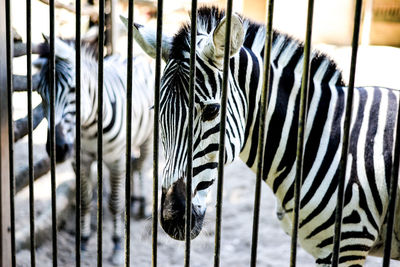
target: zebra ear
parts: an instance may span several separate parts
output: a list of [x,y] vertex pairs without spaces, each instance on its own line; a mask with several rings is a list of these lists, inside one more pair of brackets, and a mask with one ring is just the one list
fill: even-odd
[[[75,49],[64,41],[58,38],[55,38],[55,56],[59,58],[67,60],[72,61],[75,59]],[[48,45],[50,42],[50,38],[44,34],[42,34],[42,35]]]
[[[217,66],[222,67],[224,54],[225,44],[226,28],[227,20],[225,16],[214,30],[211,39],[211,36],[205,45],[203,51],[206,57],[210,58]],[[232,14],[231,27],[230,55],[231,57],[237,53],[240,49],[243,44],[244,40],[244,33],[243,24],[241,19],[237,14]]]
[[[134,22],[133,31],[133,37],[140,46],[150,57],[155,58],[156,56],[156,31],[148,27],[135,23]],[[164,35],[162,37],[162,50],[161,55],[163,60],[167,63],[171,47],[172,38]],[[121,16],[120,17],[121,20],[128,30],[128,18]]]
[[47,59],[42,57],[38,57],[38,58],[33,61],[32,60],[32,65],[36,68],[41,69],[41,67],[47,63]]

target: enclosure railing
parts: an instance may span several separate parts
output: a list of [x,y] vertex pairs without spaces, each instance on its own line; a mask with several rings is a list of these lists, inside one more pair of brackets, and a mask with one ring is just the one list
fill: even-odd
[[10,39],[9,24],[10,23],[9,12],[5,12],[9,9],[9,3],[4,0],[0,0],[0,98],[4,101],[0,101],[0,266],[10,266],[15,263],[15,248],[14,235],[15,231],[14,224],[14,201],[13,197],[14,193],[14,187],[10,178],[10,169],[12,172],[12,166],[9,165],[10,160],[9,131],[8,113],[9,107],[9,90],[12,86],[10,76],[11,78],[11,56],[9,52],[11,43]]
[[[0,267],[16,266],[14,202],[15,188],[13,159],[12,66],[11,0],[0,0],[0,100],[0,142],[0,229]],[[296,252],[299,215],[299,202],[303,171],[304,125],[307,112],[312,24],[314,1],[308,0],[307,27],[304,48],[304,62],[300,101],[299,123],[297,145],[297,159],[294,196],[295,200],[292,234],[290,266],[296,266]],[[258,152],[257,175],[255,194],[250,266],[256,266],[262,173],[263,169],[264,143],[266,112],[270,89],[269,84],[270,62],[272,42],[272,27],[274,0],[269,0],[267,10],[263,88],[261,96],[261,105],[259,141],[262,148]],[[362,0],[356,0],[350,76],[346,105],[343,142],[340,165],[340,173],[336,213],[334,245],[332,260],[332,266],[338,266],[339,258],[346,159],[348,147],[360,23]],[[158,191],[159,126],[159,114],[162,38],[163,0],[158,0],[157,27],[156,66],[155,72],[153,176],[152,245],[152,266],[157,266]],[[191,200],[193,141],[194,92],[196,75],[195,69],[196,55],[195,47],[197,27],[197,1],[193,0],[191,15],[191,41],[190,58],[188,152],[186,202],[185,252],[184,265],[190,266]],[[225,138],[228,85],[229,50],[231,30],[226,31],[223,71],[221,116],[215,235],[214,266],[220,266],[221,227],[222,223],[222,203],[225,154]],[[56,194],[54,106],[55,96],[55,11],[54,0],[49,0],[50,29],[50,85],[51,91],[50,104],[50,139],[53,266],[57,266],[57,237]],[[34,214],[32,122],[31,19],[31,0],[27,0],[26,18],[27,42],[27,72],[29,147],[29,201],[31,238],[30,242],[31,266],[35,266],[35,225]],[[80,242],[81,189],[80,185],[81,155],[81,50],[76,48],[76,175],[76,234],[75,239],[76,267],[81,265]],[[395,153],[391,179],[388,223],[383,266],[389,266],[398,178],[400,139],[400,126],[396,131]],[[100,107],[98,113],[98,179],[97,222],[98,226],[97,237],[97,266],[102,266],[102,219],[103,215],[102,198],[102,145],[103,113]],[[129,144],[126,148],[125,227],[125,266],[130,266],[130,206],[131,182],[130,178],[131,162],[131,148]],[[128,25],[127,106],[128,111],[132,110],[133,59],[133,27],[134,1],[129,1]],[[104,31],[99,30],[98,82],[99,86],[98,106],[103,107],[103,77]],[[76,47],[80,47],[81,39],[81,1],[76,0]],[[127,127],[126,132],[127,144],[131,142],[132,135],[131,128],[132,119],[131,112],[127,112]],[[231,29],[232,7],[232,0],[228,0],[226,9],[227,29]],[[104,0],[99,0],[99,21],[100,29],[104,26]],[[400,125],[400,115],[396,124]]]

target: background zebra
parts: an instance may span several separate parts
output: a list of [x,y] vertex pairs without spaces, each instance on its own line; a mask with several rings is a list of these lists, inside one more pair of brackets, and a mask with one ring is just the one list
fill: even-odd
[[[113,219],[113,237],[114,247],[111,261],[116,265],[124,262],[122,240],[123,228],[122,213],[124,209],[125,178],[126,124],[126,104],[127,60],[117,55],[105,57],[104,64],[103,146],[103,161],[110,171],[110,177],[111,193],[109,197],[109,206]],[[91,233],[90,224],[90,209],[92,197],[92,185],[90,167],[97,157],[97,115],[98,109],[97,98],[98,90],[97,75],[98,65],[96,53],[94,48],[84,43],[81,47],[82,51],[81,70],[82,76],[81,103],[82,139],[81,172],[82,208],[81,212],[82,250],[86,250],[87,243]],[[56,39],[55,47],[56,59],[55,71],[56,75],[55,112],[56,138],[56,161],[62,161],[73,153],[73,149],[75,137],[75,51],[74,42],[64,41]],[[132,170],[138,170],[141,178],[140,168],[149,151],[153,129],[153,112],[151,108],[153,104],[153,69],[146,55],[136,55],[134,59],[133,87],[132,98],[133,103],[132,118],[132,146],[135,156],[132,160],[134,164]],[[49,101],[50,97],[49,86],[49,66],[48,62],[49,50],[48,41],[42,48],[41,56],[35,64],[41,68],[38,91],[42,98],[48,118],[50,113]]]
[[[355,92],[346,181],[342,238],[339,263],[343,266],[362,266],[367,254],[382,255],[382,243],[385,232],[388,197],[388,184],[392,163],[395,123],[398,112],[399,91],[377,87],[358,87]],[[301,195],[299,241],[303,248],[315,257],[317,265],[324,266],[330,264],[333,238],[334,214],[337,192],[338,166],[342,142],[346,88],[336,64],[325,55],[315,52],[312,56],[309,100],[305,134],[304,177]],[[299,98],[303,61],[303,48],[302,43],[278,32],[274,32],[271,60],[271,89],[266,122],[266,150],[263,176],[266,183],[270,186],[278,200],[278,208],[283,228],[290,233],[293,204],[293,187],[295,172]],[[225,32],[224,12],[214,8],[201,8],[198,12],[197,29],[194,137],[192,238],[197,236],[201,230],[206,207],[206,195],[217,176],[219,125],[219,109],[221,96],[223,47]],[[189,70],[190,25],[184,25],[173,38],[164,37],[163,48],[163,57],[167,64],[162,79],[160,113],[161,132],[166,161],[163,176],[161,206],[161,225],[171,237],[182,240],[184,236],[185,190],[188,88]],[[234,14],[232,21],[232,33],[227,114],[226,147],[226,164],[239,157],[254,171],[256,170],[258,143],[259,113],[265,33],[266,28]],[[133,36],[149,55],[155,55],[155,32],[136,23]],[[400,260],[400,216],[396,215],[395,236],[393,240],[392,258]]]

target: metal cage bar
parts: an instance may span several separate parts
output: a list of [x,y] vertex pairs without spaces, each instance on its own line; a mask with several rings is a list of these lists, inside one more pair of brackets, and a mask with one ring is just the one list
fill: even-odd
[[273,22],[274,0],[269,0],[267,10],[267,21],[265,42],[264,55],[264,63],[263,84],[261,96],[260,115],[260,122],[258,142],[259,144],[257,168],[257,173],[255,191],[253,221],[252,234],[251,257],[250,266],[255,267],[257,259],[258,233],[259,227],[259,222],[261,191],[261,183],[263,176],[265,140],[264,138],[265,134],[265,126],[266,114],[270,92],[270,70],[271,66],[270,62],[272,43],[273,32],[272,27]]
[[163,0],[157,0],[157,15],[156,58],[155,72],[154,105],[154,122],[153,145],[153,196],[152,219],[152,267],[157,267],[157,250],[158,228],[158,186],[159,180],[158,171],[159,163],[158,165],[159,155],[159,110],[160,106],[161,66],[162,43],[163,17]]
[[56,177],[55,166],[56,168],[55,159],[55,95],[55,5],[54,0],[49,0],[50,32],[50,56],[49,60],[50,64],[50,115],[50,145],[51,185],[51,192],[52,226],[52,244],[53,262],[53,266],[56,267],[57,265],[57,233],[56,200]]
[[354,23],[354,27],[352,43],[352,50],[350,74],[348,90],[346,101],[346,106],[344,126],[343,135],[343,143],[340,162],[339,161],[338,191],[336,211],[335,218],[335,233],[333,242],[332,266],[338,266],[339,262],[340,245],[341,233],[342,217],[343,205],[343,197],[344,191],[346,170],[348,149],[350,132],[351,114],[352,107],[353,103],[354,87],[356,65],[358,46],[361,16],[362,0],[357,0],[355,10]]
[[394,222],[396,206],[396,200],[398,185],[399,176],[400,153],[400,117],[398,113],[397,118],[397,124],[395,141],[394,156],[391,178],[390,180],[388,212],[386,236],[385,240],[384,249],[383,266],[385,267],[390,266],[390,262],[392,245],[393,232],[394,226]]
[[225,160],[225,139],[226,125],[227,101],[228,89],[230,53],[231,32],[232,12],[232,0],[227,0],[227,9],[225,14],[226,22],[225,41],[224,50],[223,73],[222,88],[221,107],[220,116],[221,120],[220,125],[219,146],[218,171],[217,196],[216,213],[215,236],[214,262],[214,266],[216,267],[220,266],[220,251],[221,235],[222,213],[223,191],[224,166]]
[[26,43],[27,69],[27,96],[28,104],[27,102],[28,114],[28,146],[29,186],[29,201],[30,235],[30,258],[32,267],[36,265],[35,260],[35,221],[34,194],[34,177],[33,154],[33,128],[32,105],[32,60],[31,55],[32,51],[31,46],[31,0],[26,0],[26,34],[27,38]]
[[102,160],[103,148],[103,93],[104,63],[104,24],[105,20],[104,7],[104,0],[99,0],[99,27],[98,50],[99,51],[98,58],[98,104],[97,125],[98,129],[97,134],[98,139],[97,140],[97,184],[98,188],[97,195],[97,266],[100,267],[102,266],[102,239],[103,217],[103,204],[102,206],[103,198],[103,164]]
[[397,119],[397,124],[395,142],[395,146],[394,151],[395,151],[393,163],[389,189],[389,201],[388,210],[387,225],[386,236],[385,240],[384,247],[383,267],[387,267],[390,266],[392,243],[394,226],[394,222],[396,206],[396,201],[398,182],[399,178],[398,177],[399,173],[400,155],[400,117],[398,114]]
[[81,215],[81,48],[81,0],[76,0],[76,14],[75,21],[76,19],[75,40],[75,46],[76,50],[75,57],[76,85],[75,83],[76,103],[76,126],[75,148],[76,188],[76,205],[75,222],[76,226],[75,241],[76,267],[80,267],[81,263],[81,221],[80,223]]
[[129,1],[128,22],[128,49],[127,53],[128,57],[127,66],[127,109],[126,118],[127,122],[126,127],[126,168],[125,172],[126,176],[125,183],[125,266],[128,267],[130,260],[130,208],[131,200],[130,202],[131,190],[131,158],[132,128],[132,101],[133,63],[133,27],[134,5],[133,1]]
[[193,159],[193,129],[194,107],[194,96],[196,73],[196,48],[197,26],[197,0],[193,0],[191,8],[191,29],[190,52],[190,71],[188,109],[188,130],[187,134],[188,138],[187,158],[186,193],[186,208],[185,212],[186,216],[185,221],[185,246],[184,267],[190,267],[191,230],[192,208],[192,191]]
[[[13,123],[12,97],[13,87],[12,78],[13,66],[12,62],[13,52],[13,40],[11,30],[11,0],[7,0],[0,4],[4,4],[5,10],[0,11],[5,19],[4,28],[0,29],[1,33],[6,35],[6,67],[7,73],[5,78],[7,81],[7,87],[1,90],[1,97],[7,99],[7,105],[0,105],[0,112],[5,113],[7,112],[7,116],[3,115],[4,119],[0,119],[2,128],[0,138],[1,139],[5,138],[8,130],[8,140],[1,140],[1,161],[5,163],[4,165],[0,163],[2,167],[1,173],[0,200],[6,202],[8,186],[9,184],[9,203],[0,203],[0,211],[1,235],[0,246],[1,250],[0,255],[0,262],[1,266],[7,266],[9,265],[16,266],[16,259],[15,255],[16,251],[15,246],[15,206],[14,202],[15,190],[14,165],[14,158],[13,154],[14,150]],[[11,236],[8,236],[6,228],[10,227],[11,232]],[[10,217],[4,216],[9,207]],[[11,241],[11,246],[7,245],[7,241]],[[8,154],[6,151],[8,148]]]
[[304,159],[303,155],[304,151],[304,131],[307,108],[310,73],[310,60],[311,48],[312,26],[314,4],[314,0],[309,0],[308,4],[307,23],[306,34],[303,57],[303,64],[302,83],[300,93],[300,100],[297,143],[296,160],[296,175],[294,185],[294,199],[293,218],[291,239],[291,243],[290,266],[292,267],[296,266],[297,245],[300,205],[300,195],[303,176],[303,163]]

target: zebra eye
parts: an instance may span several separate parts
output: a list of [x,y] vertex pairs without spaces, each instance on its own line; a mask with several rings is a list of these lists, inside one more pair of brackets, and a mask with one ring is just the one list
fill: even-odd
[[213,184],[214,180],[210,180],[212,181],[203,181],[198,184],[195,191],[197,192],[198,191],[204,190],[211,186]]
[[218,104],[209,104],[204,107],[202,115],[202,120],[205,121],[209,121],[215,119],[219,113],[220,107],[220,105]]

